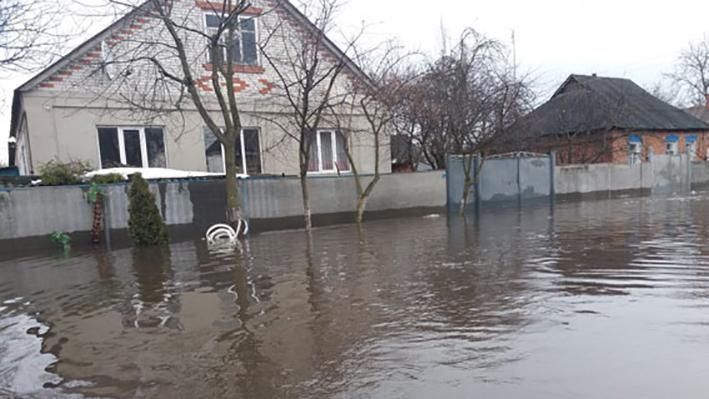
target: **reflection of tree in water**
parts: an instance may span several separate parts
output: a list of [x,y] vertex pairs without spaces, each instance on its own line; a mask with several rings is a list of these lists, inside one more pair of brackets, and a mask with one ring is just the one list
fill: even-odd
[[170,262],[170,253],[168,248],[160,247],[152,247],[150,248],[136,248],[132,249],[133,268],[137,292],[133,293],[130,303],[131,311],[124,313],[123,323],[125,327],[145,328],[164,327],[174,329],[182,329],[181,323],[175,315],[179,309],[178,298],[174,294],[174,285]]
[[254,277],[253,257],[248,241],[242,241],[232,254],[220,253],[211,255],[204,245],[197,251],[200,262],[200,284],[208,286],[233,297],[236,310],[233,316],[238,323],[236,327],[222,333],[216,338],[220,345],[224,344],[224,349],[217,351],[218,361],[206,369],[206,376],[217,397],[276,397],[277,377],[281,374],[275,364],[260,352],[261,343],[257,337],[258,329],[264,327],[259,324],[258,317],[263,309],[258,305],[263,305],[262,301],[270,297],[269,291],[272,286],[269,277],[262,275]]

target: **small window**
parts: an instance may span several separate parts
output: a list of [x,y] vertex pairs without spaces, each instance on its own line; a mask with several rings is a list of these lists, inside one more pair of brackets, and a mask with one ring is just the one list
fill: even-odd
[[132,167],[167,167],[165,152],[163,128],[121,127],[100,127],[98,130],[100,162],[102,168],[121,167],[125,166]]
[[322,130],[311,136],[308,144],[309,148],[309,154],[308,171],[319,173],[332,173],[336,172],[349,171],[349,165],[346,152],[346,141],[344,136],[341,132],[334,130]]
[[147,148],[147,152],[149,167],[165,168],[167,166],[166,162],[163,132],[162,128],[145,128],[145,143]]
[[243,130],[241,136],[242,139],[237,141],[237,161],[243,156],[243,162],[248,173],[249,174],[261,174],[260,142],[258,129],[248,128]]
[[[238,173],[242,173],[251,175],[262,174],[260,150],[260,145],[259,130],[256,128],[244,128],[236,141],[236,164]],[[204,134],[205,152],[208,172],[215,173],[225,173],[224,152],[223,147],[217,138],[210,129],[205,127]]]
[[667,142],[666,145],[666,154],[669,155],[677,155],[677,143],[675,142]]
[[98,128],[99,145],[100,149],[101,168],[110,168],[120,166],[122,163],[119,149],[118,136],[118,128]]
[[[235,34],[232,53],[232,61],[237,64],[248,65],[258,65],[257,25],[254,17],[240,17],[239,21]],[[213,14],[205,14],[206,34],[212,36],[218,34],[219,30],[222,26],[222,20],[220,16]],[[220,35],[219,40],[222,50],[222,57],[226,59],[226,49],[225,45],[226,39],[226,28]]]
[[641,157],[641,143],[637,142],[630,142],[629,145],[629,160],[631,165],[633,165],[641,162],[642,158]]
[[687,152],[690,161],[694,161],[698,159],[697,154],[697,149],[696,142],[690,142],[688,143],[687,144]]
[[686,152],[690,161],[695,161],[699,159],[697,152],[698,147],[697,146],[697,135],[685,135],[685,142]]
[[225,173],[223,157],[223,149],[221,144],[214,133],[210,129],[205,127],[204,130],[204,137],[205,151],[207,166],[207,171],[213,173]]

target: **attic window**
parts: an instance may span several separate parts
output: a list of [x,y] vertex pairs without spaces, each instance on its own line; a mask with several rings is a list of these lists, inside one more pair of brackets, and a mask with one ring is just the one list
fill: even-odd
[[[239,65],[259,65],[257,42],[257,28],[256,19],[251,16],[240,16],[238,19],[238,26],[236,27],[232,53],[232,62]],[[223,22],[222,20],[223,16],[211,13],[206,13],[205,20],[206,34],[212,37],[218,34]],[[219,42],[222,49],[222,57],[226,60],[226,41],[227,29],[224,29],[219,37]]]

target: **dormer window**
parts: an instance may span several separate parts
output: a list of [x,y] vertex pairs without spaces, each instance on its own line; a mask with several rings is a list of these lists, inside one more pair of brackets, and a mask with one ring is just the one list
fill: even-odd
[[[256,19],[252,16],[238,16],[238,25],[235,30],[234,40],[232,54],[232,60],[234,64],[241,65],[258,65],[259,61],[258,56]],[[222,26],[222,16],[210,13],[205,15],[206,32],[208,36],[213,36],[217,34]],[[226,59],[226,38],[228,31],[226,27],[220,36],[219,41],[222,48],[224,59]]]

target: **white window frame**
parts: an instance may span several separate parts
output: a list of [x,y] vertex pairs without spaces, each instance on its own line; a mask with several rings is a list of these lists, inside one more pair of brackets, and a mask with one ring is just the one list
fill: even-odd
[[[240,15],[238,18],[238,25],[239,29],[237,29],[238,35],[237,39],[241,41],[240,48],[241,53],[240,57],[243,61],[243,42],[241,38],[240,31],[241,21],[245,19],[250,19],[254,21],[255,38],[256,48],[256,63],[252,64],[242,63],[244,62],[232,64],[235,65],[261,66],[261,55],[258,47],[259,39],[259,22],[257,16],[247,15]],[[208,27],[207,20],[207,15],[212,15],[217,17],[221,17],[220,13],[208,11],[203,13],[204,33],[209,36],[209,30],[214,28]],[[208,64],[212,62],[210,54],[206,54]],[[224,47],[224,51],[223,58],[226,59],[226,47]],[[219,40],[224,40],[224,36],[222,35]]]
[[666,142],[666,144],[665,151],[666,155],[677,155],[678,153],[678,143],[676,142]]
[[686,149],[689,161],[694,161],[698,160],[697,151],[697,142],[695,141],[693,142],[687,142],[686,145]]
[[[338,131],[335,129],[320,129],[316,131],[316,141],[310,145],[316,145],[318,170],[316,171],[308,171],[308,174],[318,175],[319,174],[332,174],[334,173],[347,174],[351,173],[351,166],[349,166],[347,170],[339,170],[337,167],[338,160],[337,143],[337,135]],[[333,165],[332,169],[323,169],[322,152],[321,133],[330,133],[331,137],[331,143],[333,158]],[[343,134],[343,139],[346,143],[346,138]]]
[[[629,145],[629,150],[630,164],[633,165],[638,163],[642,163],[642,143],[640,142],[630,142]],[[633,145],[635,148],[635,150],[633,150]]]
[[141,160],[142,168],[150,168],[147,149],[147,142],[145,133],[145,129],[161,129],[163,141],[165,161],[165,168],[168,168],[169,163],[167,151],[167,143],[165,135],[165,128],[161,126],[110,126],[102,125],[96,127],[96,133],[99,163],[100,169],[103,169],[103,161],[101,155],[100,138],[98,132],[98,128],[108,128],[117,130],[117,134],[119,150],[119,160],[122,165],[127,165],[126,159],[124,130],[138,130],[139,134],[141,151]]
[[[240,140],[242,175],[249,176],[249,172],[248,172],[245,154],[245,149],[244,130],[256,130],[259,140],[259,166],[263,174],[263,161],[262,144],[261,129],[257,127],[245,127],[241,129],[239,138]],[[222,164],[223,170],[226,176],[226,171],[225,154],[224,145],[220,142]]]

